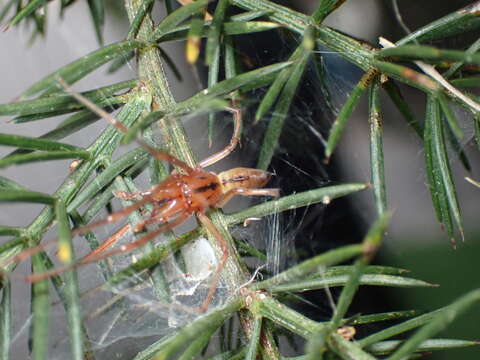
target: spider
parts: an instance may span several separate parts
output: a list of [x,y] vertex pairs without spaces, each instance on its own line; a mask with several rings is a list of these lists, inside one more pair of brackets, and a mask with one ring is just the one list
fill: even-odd
[[[178,169],[161,182],[146,191],[135,193],[117,192],[113,195],[125,200],[140,200],[96,222],[73,230],[72,236],[83,234],[99,226],[117,222],[148,203],[152,205],[152,210],[148,217],[131,228],[128,223],[97,248],[74,264],[37,274],[33,274],[23,279],[28,282],[35,282],[84,264],[95,262],[119,254],[130,252],[144,245],[159,235],[176,227],[195,214],[200,222],[217,240],[222,252],[222,256],[219,262],[205,300],[198,310],[200,312],[206,311],[214,295],[221,272],[227,262],[229,254],[226,240],[206,214],[210,208],[221,208],[235,196],[279,196],[279,189],[263,189],[272,175],[266,171],[249,168],[235,168],[217,174],[204,169],[229,155],[238,144],[241,126],[241,115],[238,109],[229,107],[225,109],[234,114],[234,131],[230,142],[223,150],[210,156],[193,168],[171,155],[157,150],[139,139],[136,141],[158,160],[166,161]],[[127,133],[128,129],[110,115],[81,95],[73,91],[63,80],[59,79],[61,86],[81,103],[117,128],[120,132]],[[132,242],[109,250],[129,229],[135,232],[142,231],[148,224],[162,224],[158,229],[151,231]],[[24,251],[8,260],[8,262],[20,262],[54,243],[48,243]]]

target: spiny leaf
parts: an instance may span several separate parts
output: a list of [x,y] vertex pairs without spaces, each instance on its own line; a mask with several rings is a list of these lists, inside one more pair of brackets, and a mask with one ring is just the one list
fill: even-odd
[[196,337],[197,338],[190,343],[187,348],[182,355],[177,358],[179,360],[190,360],[195,358],[202,353],[211,340],[213,335],[217,329],[213,328],[203,332]]
[[[432,110],[427,117],[426,122],[431,122],[432,135],[432,148],[434,156],[434,166],[438,167],[439,174],[445,190],[445,194],[448,205],[447,210],[455,221],[463,239],[463,227],[454,183],[449,163],[446,147],[444,141],[444,130],[440,118],[438,109],[439,105],[434,99]],[[453,240],[454,239],[453,234],[449,234]]]
[[[31,307],[32,311],[32,335],[31,339],[32,343],[32,358],[35,360],[42,360],[47,358],[48,345],[49,334],[50,300],[48,282],[47,278],[32,284],[32,303]],[[32,271],[35,273],[42,273],[46,270],[39,254],[32,255]]]
[[337,355],[343,354],[344,358],[350,359],[361,360],[375,360],[376,358],[361,349],[356,342],[351,342],[344,338],[339,334],[333,333],[328,340],[328,344]]
[[96,34],[97,40],[100,45],[103,45],[103,35],[102,33],[105,20],[105,15],[104,0],[88,0],[89,8]]
[[459,140],[455,136],[449,126],[448,125],[445,129],[445,136],[450,145],[451,149],[457,154],[457,156],[465,169],[465,170],[470,171],[471,171],[471,167],[470,162],[464,150],[462,145]]
[[134,57],[135,55],[135,51],[131,51],[124,54],[124,55],[113,60],[108,68],[107,73],[111,74],[115,72],[131,61]]
[[390,360],[398,360],[403,358],[416,351],[423,341],[428,339],[444,329],[448,325],[480,300],[480,290],[477,289],[463,296],[450,305],[446,307],[436,314],[432,321],[421,328],[411,337],[406,341],[395,351],[393,355],[388,358]]
[[296,280],[297,281],[303,277],[317,270],[322,267],[326,267],[332,265],[346,261],[352,257],[360,255],[362,251],[362,245],[349,245],[321,254],[292,267],[269,279],[253,284],[252,288],[256,290],[263,289],[271,289],[277,287],[281,284]]
[[[451,66],[443,75],[446,79],[450,77],[458,71],[464,64],[465,63],[461,61],[451,65],[453,66]],[[480,51],[480,39],[479,37],[466,51],[466,55],[475,54],[479,49]]]
[[234,300],[225,306],[192,322],[183,328],[176,334],[162,343],[160,347],[156,350],[157,352],[155,358],[157,360],[163,360],[172,359],[181,346],[186,343],[193,341],[200,334],[205,331],[210,331],[217,328],[235,312],[241,308],[242,304],[240,300]]
[[326,323],[322,323],[316,322],[303,315],[286,305],[281,303],[270,296],[263,296],[259,298],[255,298],[252,304],[249,308],[252,313],[256,316],[261,316],[272,321],[274,323],[304,338],[308,338],[314,333],[323,329],[327,326]]
[[170,15],[173,11],[173,0],[166,0],[164,1],[167,14]]
[[53,205],[55,201],[55,198],[47,194],[25,190],[17,190],[1,188],[0,191],[0,203],[5,202],[21,202],[40,203],[49,205]]
[[450,80],[450,82],[453,86],[458,87],[476,87],[480,86],[480,76],[473,76],[469,77],[466,77],[458,78]]
[[[0,226],[0,236],[10,236],[8,235],[16,236],[20,236],[23,234],[24,230],[23,228],[18,227],[4,226]],[[0,352],[1,354],[1,350]],[[0,358],[1,360],[1,356]]]
[[326,17],[332,12],[339,8],[346,0],[321,0],[321,1],[317,8],[313,13],[311,16],[312,16],[312,20],[319,24],[321,24]]
[[145,159],[148,153],[142,148],[136,148],[121,157],[107,167],[103,172],[96,176],[95,180],[88,184],[76,198],[69,204],[68,209],[71,210],[75,209],[90,199],[106,186],[127,168]]
[[[288,282],[284,284],[272,286],[269,290],[274,293],[303,292],[328,288],[331,287],[344,287],[350,278],[349,274],[341,275],[329,275],[327,273],[323,276],[313,276],[304,280],[297,280],[294,282]],[[416,287],[435,287],[436,285],[420,280],[398,276],[388,275],[365,274],[360,277],[359,282],[360,285],[378,286],[407,288]]]
[[308,339],[306,346],[306,352],[305,360],[310,360],[323,359],[324,355],[327,350],[327,346],[326,345],[327,339],[330,335],[331,331],[330,327],[326,326],[321,328],[313,333]]
[[[274,81],[263,98],[257,110],[255,117],[255,122],[257,122],[269,111],[271,107],[277,99],[280,92],[283,88],[291,73],[290,69],[282,69],[276,77]],[[295,62],[298,61],[303,52],[301,47],[297,47],[291,56],[290,55],[289,61]]]
[[[212,20],[212,26],[209,32],[205,54],[205,61],[208,66],[208,87],[210,87],[218,82],[220,66],[221,46],[220,42],[221,38],[220,36],[222,31],[226,11],[229,5],[229,1],[225,0],[220,0],[217,5],[214,16]],[[211,146],[213,142],[214,132],[214,126],[216,117],[214,113],[209,115],[208,122],[208,138],[209,146]],[[227,66],[227,55],[225,55],[225,66]],[[224,41],[225,45],[229,40],[228,36]],[[227,79],[231,76],[226,76]]]
[[450,143],[451,147],[456,153],[466,170],[470,171],[471,168],[467,157],[461,146],[460,142],[464,135],[462,130],[458,122],[452,109],[443,94],[439,93],[436,98],[437,98],[440,104],[443,115],[446,120],[448,125],[444,128],[445,132],[445,136]]
[[358,341],[359,345],[363,347],[367,347],[378,342],[385,340],[412,330],[421,326],[429,323],[443,312],[448,310],[448,306],[443,308],[424,314],[389,327],[383,330],[377,332],[359,340]]
[[[260,32],[267,31],[279,28],[281,26],[277,23],[264,21],[258,21],[238,22],[225,22],[223,25],[223,32],[226,36],[250,34]],[[162,42],[167,42],[183,40],[187,39],[189,30],[191,26],[182,26],[177,28],[176,28],[171,31],[163,36],[160,40]],[[207,37],[209,27],[208,23],[203,25],[202,30],[198,32],[200,37]]]
[[235,35],[248,34],[276,29],[281,26],[278,23],[262,21],[251,21],[247,22],[230,22],[224,23],[225,35]]
[[477,144],[477,146],[480,150],[480,113],[478,113],[474,115],[474,120],[473,118],[475,133],[475,141]]
[[445,98],[442,94],[438,94],[436,98],[440,104],[443,114],[444,114],[450,128],[456,138],[460,140],[462,139],[464,135],[462,130],[453,112],[453,111]]
[[[76,270],[72,269],[65,273],[65,296],[67,304],[67,313],[68,325],[71,347],[72,359],[79,360],[84,360],[84,355],[82,315],[80,308],[80,294],[78,280]],[[58,224],[58,258],[66,265],[70,265],[75,263],[75,257],[72,243],[71,234],[68,218],[64,202],[59,199],[55,205],[55,211]]]
[[389,79],[388,81],[383,83],[383,87],[389,96],[392,101],[403,116],[406,121],[408,125],[412,127],[420,138],[423,138],[423,130],[422,126],[416,118],[408,103],[402,95],[398,86],[393,79]]
[[12,189],[19,190],[26,190],[26,188],[19,184],[18,184],[12,180],[2,176],[0,176],[0,188]]
[[18,5],[19,1],[20,0],[9,0],[8,3],[4,4],[0,10],[0,23],[3,22],[3,21],[5,17],[9,12],[11,7],[16,4]]
[[226,11],[229,5],[229,0],[219,0],[217,4],[213,18],[210,26],[211,26],[208,34],[208,38],[206,46],[205,56],[205,60],[206,64],[210,66],[214,59],[215,54],[219,53],[220,45],[220,37],[222,29],[222,25],[225,17]]
[[234,77],[222,81],[207,89],[203,90],[190,98],[175,105],[175,111],[172,115],[190,111],[211,98],[222,97],[237,89],[241,88],[250,83],[257,82],[286,67],[291,66],[291,62],[281,62],[238,75]]
[[[16,117],[10,123],[17,124],[24,123],[34,121],[41,120],[78,111],[84,109],[83,105],[75,105],[73,104],[62,110],[55,111],[49,112],[38,113],[34,113],[30,115],[24,115]],[[107,111],[111,112],[116,108],[128,101],[128,95],[118,95],[120,96],[107,97],[100,100],[96,102],[96,106],[100,108],[107,108]]]
[[[134,18],[131,22],[129,30],[127,36],[127,40],[134,39],[136,36],[142,22],[145,17],[151,10],[153,6],[154,2],[154,0],[143,0],[142,4],[138,7],[138,10]],[[133,58],[133,54],[132,52],[132,56]]]
[[347,323],[354,325],[359,325],[376,322],[385,321],[395,320],[400,319],[406,317],[412,317],[418,315],[418,311],[414,310],[408,310],[404,311],[397,311],[393,312],[381,313],[367,315],[363,315],[356,318],[353,318],[351,322],[350,321]]
[[[187,115],[193,117],[207,113],[224,110],[229,104],[225,101],[218,98],[207,96],[201,104],[200,102],[196,108],[186,108],[183,102],[176,104],[166,112],[162,111],[155,111],[150,113],[132,126],[125,135],[122,142],[126,144],[132,141],[134,137],[162,118],[167,118],[171,116]],[[189,102],[188,98],[185,102]]]
[[390,218],[390,214],[386,213],[381,215],[377,221],[370,228],[363,242],[364,249],[363,256],[356,260],[348,279],[342,291],[330,322],[330,329],[332,332],[339,327],[343,318],[347,312],[356,293],[361,283],[361,278],[368,264],[371,260],[380,246],[382,240],[387,228]]
[[1,291],[0,312],[0,360],[7,360],[11,358],[10,356],[12,327],[11,285],[10,282],[2,283]]
[[[426,121],[424,131],[424,147],[427,179],[433,205],[436,215],[438,221],[443,225],[444,221],[442,207],[445,203],[444,198],[444,188],[438,173],[438,167],[436,166],[436,162],[432,144],[432,121]],[[426,112],[428,118],[434,111],[434,104],[432,99],[428,98]]]
[[364,256],[365,262],[369,262],[379,248],[383,240],[384,235],[386,231],[391,218],[391,212],[386,212],[379,216],[379,217],[373,224],[370,228],[363,241],[364,247]]
[[236,213],[235,214],[227,215],[225,220],[227,224],[231,225],[241,223],[248,218],[261,217],[280,212],[314,204],[319,203],[329,204],[333,199],[360,191],[369,187],[369,184],[355,183],[348,184],[329,186],[312,190],[285,196],[275,200],[271,200],[264,203]]
[[[208,88],[218,83],[219,72],[220,62],[220,45],[214,49],[215,51],[211,58],[209,63],[208,74]],[[213,142],[214,133],[215,113],[210,113],[208,120],[208,138],[209,146],[211,146]]]
[[159,46],[156,48],[159,50],[160,54],[167,65],[172,71],[174,75],[177,79],[179,81],[183,81],[183,78],[181,73],[174,60],[169,56],[167,52],[166,52]]
[[371,176],[373,188],[373,192],[378,215],[381,216],[386,212],[387,206],[384,164],[383,147],[383,131],[382,116],[380,106],[379,87],[379,83],[375,83],[370,86],[369,101],[369,112],[370,134],[370,158]]
[[[98,115],[94,114],[89,110],[82,110],[67,118],[54,129],[50,131],[39,137],[40,139],[59,140],[64,138],[74,133],[79,131],[95,122],[99,119]],[[110,112],[116,109],[118,106],[113,106],[104,109],[105,111]]]
[[12,26],[16,25],[21,21],[32,14],[37,10],[44,6],[46,4],[46,0],[31,0],[28,4],[19,11],[14,18],[11,19],[9,23]]
[[[43,113],[49,113],[61,111],[71,112],[83,108],[84,106],[76,101],[71,95],[59,94],[51,96],[5,104],[0,105],[0,115],[37,115]],[[84,96],[94,103],[105,104],[105,100],[107,105],[109,100],[111,101],[114,94],[121,90],[131,88],[137,85],[137,80],[129,80],[82,93],[83,97]],[[13,121],[17,123],[21,121]]]
[[10,155],[0,160],[0,168],[2,168],[14,165],[18,165],[27,163],[49,161],[55,160],[74,159],[83,159],[87,160],[91,158],[91,154],[86,150],[71,150],[67,151],[43,151],[17,155]]
[[397,42],[397,45],[402,45],[413,42],[415,40],[419,42],[426,42],[441,38],[452,36],[459,33],[464,33],[470,30],[472,30],[480,26],[480,18],[478,15],[478,3],[474,1],[474,3],[445,16],[437,20],[432,22],[410,34]]
[[[69,214],[73,224],[74,229],[75,228],[87,225],[88,221],[85,222],[86,216],[82,216],[75,210]],[[88,231],[83,236],[87,242],[91,250],[94,251],[100,244],[92,231]],[[112,274],[111,268],[107,262],[103,260],[96,263],[100,269],[102,273],[104,279],[108,279]],[[101,208],[103,209],[108,201],[101,205],[103,205]],[[66,305],[66,298],[64,302]],[[102,201],[102,199],[98,201]],[[64,288],[63,286],[60,288]],[[113,194],[110,195],[113,196]]]
[[0,133],[0,145],[12,146],[24,149],[40,150],[47,151],[79,151],[84,150],[79,147],[68,144],[56,142],[48,140],[40,139],[29,137],[17,135],[7,134]]
[[150,113],[137,122],[133,126],[129,128],[127,133],[123,136],[122,143],[127,144],[131,142],[134,139],[135,135],[142,131],[156,122],[165,116],[165,111],[155,111]]
[[408,67],[400,65],[385,61],[373,60],[373,64],[379,71],[384,73],[402,82],[417,88],[424,92],[433,94],[437,92],[441,89],[440,85],[429,77],[418,72]]
[[245,355],[245,360],[253,360],[257,359],[257,349],[258,349],[261,332],[262,326],[262,317],[260,316],[256,316],[253,323],[253,327],[249,341],[247,352]]
[[467,64],[480,64],[480,54],[470,54],[464,51],[452,50],[444,50],[428,46],[416,45],[402,45],[383,49],[376,53],[376,58],[389,58],[394,57],[414,59],[425,61],[429,60],[442,61],[460,61]]
[[[470,341],[453,339],[429,339],[431,340],[426,340],[419,344],[419,345],[415,352],[430,352],[435,351],[452,349],[461,348],[472,346],[479,346],[478,342],[474,341]],[[374,344],[368,347],[367,350],[372,353],[378,355],[386,355],[392,353],[396,349],[402,344],[402,340],[388,340],[390,341],[385,341]]]
[[350,94],[337,117],[332,125],[328,138],[325,153],[327,161],[329,160],[341,137],[348,121],[353,111],[358,104],[361,97],[377,74],[373,69],[364,74]]
[[163,19],[161,23],[157,26],[152,35],[152,40],[157,41],[168,32],[175,28],[175,26],[193,15],[203,8],[208,4],[208,0],[198,0],[183,6],[174,11],[165,18]]
[[[39,139],[55,140],[59,140],[72,134],[84,128],[97,121],[100,118],[89,110],[82,110],[62,121],[55,129],[44,134],[39,137]],[[31,153],[33,150],[18,149],[10,153],[9,156],[17,154],[24,154]],[[103,110],[109,112],[114,111],[116,107],[109,107]]]
[[[386,266],[370,265],[365,268],[364,273],[366,274],[389,275],[403,275],[409,271],[401,268]],[[352,270],[352,266],[345,265],[343,266],[336,266],[330,267],[324,271],[326,272],[321,274],[322,276],[345,275],[349,274]]]
[[31,96],[43,91],[43,95],[51,94],[63,89],[58,83],[57,79],[60,77],[70,85],[87,75],[107,62],[116,58],[121,57],[135,49],[139,49],[147,45],[145,42],[134,40],[128,40],[112,44],[90,53],[52,73],[36,83],[24,92],[21,97],[23,98]]
[[292,67],[289,78],[286,82],[284,87],[280,95],[264,136],[260,151],[259,158],[257,164],[257,168],[267,170],[278,144],[285,120],[288,114],[288,111],[293,100],[297,87],[299,84],[310,55],[310,51],[304,51],[302,56]]
[[266,10],[260,10],[258,11],[247,11],[230,17],[228,18],[232,21],[244,22],[253,20],[262,17],[272,15],[272,11]]

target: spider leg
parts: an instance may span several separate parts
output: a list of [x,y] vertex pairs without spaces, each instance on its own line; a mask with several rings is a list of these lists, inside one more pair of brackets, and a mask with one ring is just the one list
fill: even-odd
[[228,145],[222,150],[216,153],[211,155],[205,159],[200,162],[199,165],[202,168],[209,166],[221,160],[233,152],[240,140],[240,137],[242,122],[241,112],[238,108],[228,107],[225,109],[233,114],[234,126],[234,131],[231,139]]
[[94,257],[89,257],[88,261],[81,260],[80,263],[83,264],[94,262],[119,254],[126,253],[130,252],[144,245],[153,239],[157,236],[174,228],[182,223],[190,217],[191,213],[183,213],[176,218],[172,221],[163,225],[157,229],[150,232],[142,236],[137,240],[127,244],[121,245],[119,248],[104,252]]
[[274,188],[260,189],[239,188],[235,188],[228,191],[219,199],[215,205],[218,208],[222,207],[232,199],[233,197],[238,195],[243,196],[266,196],[279,197],[279,189]]
[[[126,207],[119,211],[115,212],[104,218],[98,221],[85,226],[80,227],[72,231],[72,237],[83,234],[97,227],[107,224],[113,223],[118,221],[125,217],[145,204],[151,201],[150,197],[146,197],[131,205]],[[33,247],[24,250],[18,254],[0,262],[0,268],[10,263],[17,262],[21,262],[40,252],[53,247],[57,244],[57,240],[55,239]]]
[[205,299],[201,305],[197,308],[191,311],[196,312],[202,313],[208,310],[208,308],[214,296],[221,276],[221,272],[225,266],[228,259],[229,253],[227,242],[223,236],[217,228],[209,218],[204,214],[198,211],[197,216],[200,221],[205,227],[217,240],[222,252],[222,256],[216,270],[213,278],[211,282],[209,290]]
[[108,248],[117,242],[124,236],[127,231],[131,230],[135,233],[143,231],[146,226],[153,223],[167,223],[170,219],[175,218],[179,216],[178,205],[175,201],[170,201],[163,205],[159,207],[155,206],[151,212],[150,217],[138,223],[133,226],[130,224],[125,225],[119,230],[100,245],[94,250],[79,261],[83,261],[94,257],[100,254]]
[[113,213],[102,219],[92,223],[88,225],[77,228],[72,231],[72,236],[84,234],[94,228],[104,225],[117,222],[134,211],[137,210],[144,205],[152,201],[149,196],[145,196],[144,198],[138,201],[133,204]]
[[131,230],[131,226],[130,224],[126,224],[96,248],[92,251],[83,257],[80,261],[88,261],[88,259],[97,256],[97,255],[113,245],[121,239],[127,232]]
[[[112,115],[102,109],[82,95],[76,92],[71,88],[68,85],[62,78],[58,78],[58,81],[62,87],[78,101],[90,110],[107,121],[121,132],[126,134],[128,132],[128,128],[124,126],[121,122],[117,121]],[[153,156],[157,159],[169,162],[173,165],[180,168],[189,174],[194,170],[186,164],[180,160],[168,154],[159,151],[153,147],[147,144],[143,141],[137,137],[136,141],[144,148]]]
[[146,190],[148,191],[143,191],[135,192],[131,193],[123,191],[114,191],[113,194],[116,197],[123,200],[128,200],[128,201],[141,199],[145,196],[150,195],[152,194],[151,190]]
[[103,252],[94,256],[88,256],[78,261],[73,264],[41,273],[28,276],[23,279],[27,282],[36,282],[64,272],[86,264],[99,261],[109,257],[124,253],[130,252],[144,245],[157,236],[176,227],[188,218],[191,214],[182,214],[173,221],[162,226],[158,229],[151,232],[141,237],[137,240],[131,243],[123,245],[115,249]]

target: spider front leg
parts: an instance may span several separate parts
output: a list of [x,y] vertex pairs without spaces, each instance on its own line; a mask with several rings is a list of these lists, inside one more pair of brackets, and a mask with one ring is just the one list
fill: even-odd
[[144,197],[148,195],[151,195],[152,191],[151,190],[135,192],[131,193],[118,190],[120,191],[114,191],[113,194],[116,197],[123,200],[129,201],[142,199]]
[[[112,115],[100,108],[95,104],[91,101],[68,86],[68,85],[62,78],[58,78],[58,81],[63,88],[79,102],[93,112],[102,118],[107,121],[112,125],[119,131],[125,134],[128,133],[128,128],[124,126],[121,122],[117,121]],[[193,169],[186,164],[182,161],[168,154],[159,151],[153,147],[147,144],[141,139],[137,138],[137,142],[158,160],[166,161],[175,166],[180,168],[188,174],[192,173]]]
[[67,266],[55,269],[38,274],[34,274],[26,277],[23,279],[27,282],[36,282],[53,276],[89,263],[97,262],[104,259],[120,254],[128,253],[146,244],[157,236],[171,230],[186,220],[191,214],[182,214],[170,222],[163,225],[156,230],[152,231],[141,237],[137,240],[127,244],[125,244],[111,250],[107,250],[94,254],[89,254],[75,263]]
[[225,266],[227,262],[229,254],[228,245],[226,240],[217,228],[209,218],[204,214],[198,211],[197,216],[200,221],[211,234],[215,237],[222,252],[222,256],[216,270],[213,278],[211,282],[209,290],[205,299],[201,305],[192,311],[201,313],[206,312],[212,301],[214,296],[220,280],[221,272]]
[[238,188],[234,188],[223,194],[219,201],[214,206],[218,208],[223,207],[227,203],[234,197],[238,195],[243,196],[265,196],[278,197],[280,194],[279,189],[274,188],[260,189]]
[[81,261],[85,262],[92,258],[96,257],[100,254],[105,251],[110,247],[117,243],[126,234],[130,231],[131,231],[131,227],[130,224],[126,224],[96,248],[86,255],[79,261]]
[[[117,222],[127,216],[132,212],[139,209],[147,203],[152,201],[148,196],[131,205],[126,207],[119,211],[115,212],[104,218],[88,225],[77,228],[72,231],[72,237],[86,233],[97,227]],[[52,240],[47,242],[27,249],[14,256],[8,258],[0,262],[0,268],[10,263],[21,262],[40,252],[56,246],[59,242],[56,240]]]
[[238,108],[228,107],[225,110],[232,113],[234,122],[234,131],[229,143],[225,148],[218,152],[210,156],[203,160],[199,163],[199,167],[204,168],[213,164],[221,160],[233,152],[233,151],[240,142],[240,138],[242,122],[241,112]]

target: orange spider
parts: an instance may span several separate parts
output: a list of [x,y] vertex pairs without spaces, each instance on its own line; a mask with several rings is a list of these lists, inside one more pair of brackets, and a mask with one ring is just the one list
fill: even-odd
[[[160,152],[142,141],[137,140],[149,153],[159,160],[167,161],[182,172],[174,172],[160,183],[143,192],[133,193],[118,192],[114,195],[127,201],[141,198],[135,203],[109,215],[103,219],[83,227],[73,230],[72,235],[83,234],[98,226],[116,222],[148,203],[152,204],[153,208],[148,218],[135,225],[133,230],[128,223],[93,251],[74,264],[42,273],[29,275],[23,279],[29,282],[38,281],[60,273],[80,265],[98,261],[105,258],[122,253],[127,253],[142,246],[160,234],[170,230],[187,220],[191,215],[196,214],[198,219],[217,240],[223,254],[218,266],[206,299],[198,311],[202,312],[206,311],[215,291],[222,270],[228,259],[228,251],[227,242],[209,218],[205,215],[208,209],[222,207],[236,195],[247,196],[279,196],[279,189],[260,189],[269,181],[271,174],[262,170],[247,168],[235,168],[216,174],[212,172],[205,171],[204,168],[228,156],[238,144],[241,126],[241,118],[239,109],[227,108],[234,116],[234,132],[229,145],[219,152],[212,155],[200,163],[198,167],[192,168],[183,162],[168,154]],[[87,107],[108,121],[120,131],[126,133],[128,129],[110,115],[82,96],[72,90],[60,79],[61,83],[68,92]],[[159,228],[148,233],[133,242],[108,250],[126,232],[131,229],[136,232],[142,231],[146,225],[156,223],[163,224]],[[8,260],[8,262],[20,262],[54,243],[48,243],[28,249]]]

